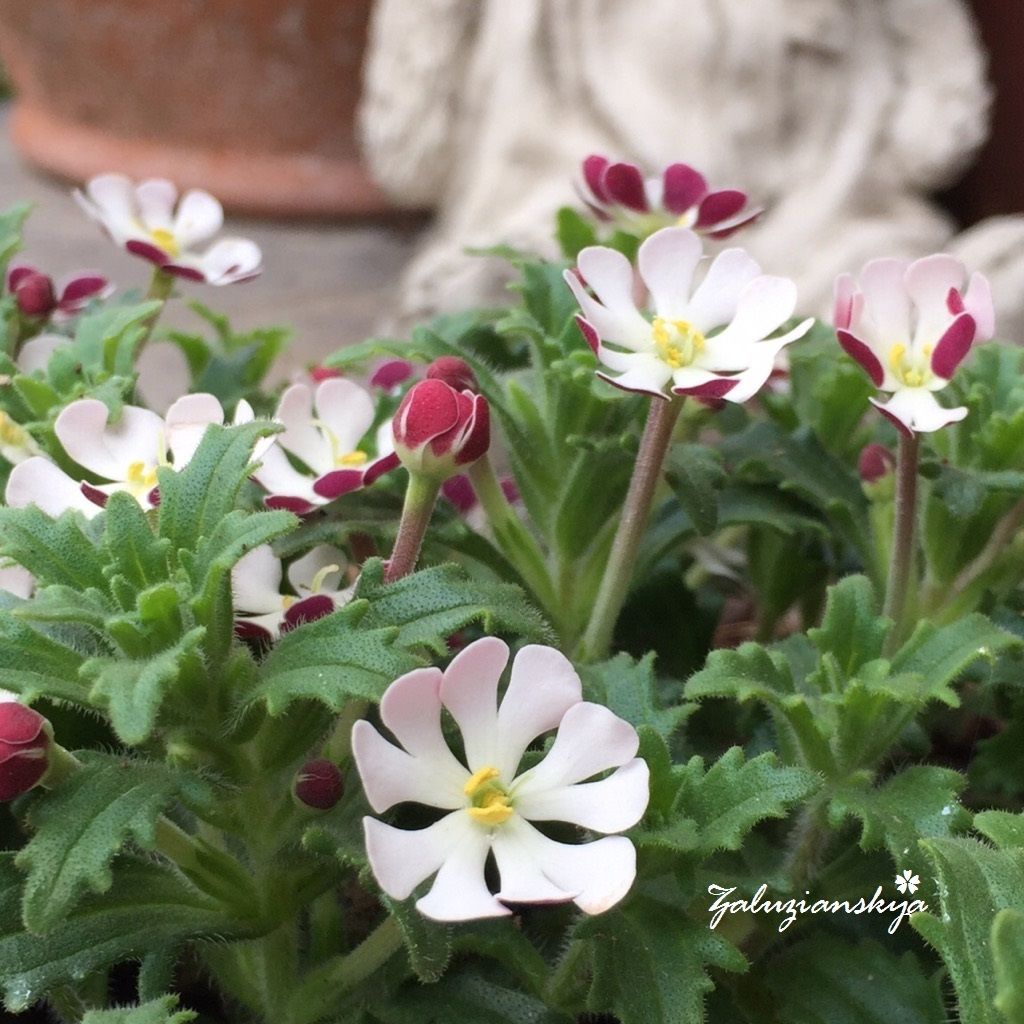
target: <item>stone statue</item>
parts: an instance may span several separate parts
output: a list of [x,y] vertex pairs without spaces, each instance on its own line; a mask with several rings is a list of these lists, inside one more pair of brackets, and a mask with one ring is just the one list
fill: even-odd
[[591,151],[636,162],[652,173],[678,159],[700,168],[716,186],[741,187],[768,212],[739,237],[769,271],[795,277],[807,312],[825,313],[835,275],[877,255],[916,256],[945,248],[990,276],[1001,315],[1000,336],[1024,339],[1024,217],[994,217],[961,234],[928,195],[956,178],[986,136],[989,99],[984,54],[962,0],[502,0],[377,0],[360,122],[366,153],[376,177],[400,204],[436,209],[436,221],[405,277],[401,313],[407,318],[497,298],[505,281],[499,261],[468,256],[465,248],[505,243],[552,253],[552,215],[560,205],[578,203],[573,187],[582,158]]

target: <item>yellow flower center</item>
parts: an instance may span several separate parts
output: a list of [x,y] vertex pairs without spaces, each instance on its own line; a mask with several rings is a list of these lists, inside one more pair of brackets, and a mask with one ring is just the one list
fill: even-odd
[[150,237],[157,246],[174,259],[180,254],[180,247],[174,235],[170,230],[162,228],[156,228],[149,231]]
[[904,386],[914,388],[923,386],[931,380],[932,376],[930,365],[930,357],[932,353],[932,346],[925,346],[922,350],[923,360],[910,358],[907,354],[907,346],[901,343],[895,343],[889,350],[889,367],[894,375]]
[[131,463],[128,468],[125,479],[129,491],[136,497],[149,491],[157,485],[157,470],[155,466],[149,466],[144,462],[140,460]]
[[363,465],[367,461],[368,457],[366,453],[358,450],[342,454],[335,454],[334,458],[336,466],[343,467],[355,467]]
[[30,435],[5,412],[0,409],[0,442],[11,447],[26,447],[30,439]]
[[686,320],[673,320],[657,317],[652,321],[652,337],[658,357],[674,370],[690,365],[696,356],[705,346],[705,336]]
[[502,824],[512,816],[513,809],[508,795],[498,780],[499,776],[498,770],[490,765],[474,772],[464,787],[464,792],[471,802],[471,806],[467,808],[467,812],[473,820],[485,825],[493,826]]

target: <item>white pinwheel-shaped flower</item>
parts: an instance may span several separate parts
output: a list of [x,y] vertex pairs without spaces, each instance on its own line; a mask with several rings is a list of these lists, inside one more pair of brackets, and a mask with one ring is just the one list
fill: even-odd
[[896,876],[894,884],[900,893],[909,893],[913,896],[920,884],[920,878],[909,869],[905,869],[902,873]]
[[222,238],[200,252],[200,247],[211,240],[223,227],[223,210],[216,198],[202,190],[194,189],[186,192],[179,202],[177,187],[166,179],[149,179],[137,184],[124,175],[111,173],[97,176],[87,181],[84,191],[75,190],[74,196],[83,210],[104,229],[114,242],[175,276],[216,286],[247,281],[260,273],[262,256],[259,247],[251,240],[239,238]]
[[[412,671],[391,684],[380,702],[381,720],[401,746],[389,742],[366,720],[353,728],[353,751],[369,804],[378,814],[408,800],[450,812],[425,829],[403,830],[368,816],[363,820],[370,866],[383,890],[396,899],[406,899],[421,883],[436,875],[429,892],[415,904],[424,915],[436,920],[457,921],[511,914],[507,903],[575,902],[585,913],[602,913],[623,898],[635,879],[635,849],[628,838],[611,834],[628,829],[642,817],[648,802],[648,767],[636,755],[639,740],[633,727],[603,706],[581,700],[581,681],[566,658],[552,647],[529,645],[516,654],[504,699],[497,703],[498,683],[510,657],[507,644],[496,638],[485,638],[468,645],[445,669],[427,668]],[[606,836],[591,842],[570,845],[549,838],[531,822],[568,822]],[[559,731],[541,762],[520,773],[524,752],[535,739],[554,728]],[[441,732],[442,707],[450,713],[462,734],[465,763],[454,755]],[[491,894],[485,879],[485,864],[492,854],[500,880],[500,890]]]
[[[65,451],[79,466],[107,482],[95,484],[85,480],[77,481],[45,457],[36,456],[19,463],[11,472],[6,489],[6,503],[15,508],[34,504],[54,517],[73,507],[91,518],[103,508],[111,493],[127,490],[145,509],[158,505],[157,469],[162,466],[184,467],[193,456],[209,424],[223,424],[225,415],[219,402],[213,395],[202,393],[183,396],[170,407],[165,418],[145,408],[124,405],[119,419],[111,424],[109,408],[97,399],[83,399],[70,403],[57,418],[53,430]],[[252,418],[251,409],[242,401],[237,419]]]
[[980,274],[973,274],[965,293],[966,270],[953,256],[936,254],[912,262],[888,257],[868,262],[860,272],[859,287],[849,273],[836,279],[834,322],[839,342],[845,351],[861,365],[876,387],[892,396],[886,404],[870,398],[871,402],[904,433],[932,432],[966,417],[967,407],[944,408],[934,396],[947,385],[974,342],[988,340],[994,335],[994,309],[988,281]]
[[338,589],[347,560],[343,552],[329,545],[319,545],[291,564],[287,572],[287,579],[294,593],[282,593],[282,563],[274,554],[270,545],[262,545],[245,554],[232,569],[232,592],[236,612],[235,633],[241,638],[267,643],[303,623],[313,621],[333,612],[351,599],[354,587]]
[[638,252],[639,275],[650,294],[654,311],[651,320],[640,312],[634,300],[634,269],[623,254],[600,245],[583,249],[578,255],[578,275],[566,270],[565,277],[584,313],[577,324],[601,363],[617,376],[600,371],[599,376],[622,389],[668,398],[664,389],[671,384],[672,394],[744,402],[753,396],[769,378],[780,349],[807,333],[813,321],[809,318],[783,336],[769,338],[795,313],[796,285],[788,279],[762,274],[759,265],[741,248],[726,249],[713,260],[699,285],[692,287],[703,254],[699,237],[687,228],[663,228],[644,241]]
[[[276,436],[276,444],[264,453],[262,465],[253,476],[269,493],[265,501],[268,507],[285,509],[302,514],[372,482],[382,474],[398,465],[398,457],[394,454],[390,423],[383,424],[371,442],[377,454],[372,457],[367,450],[367,437],[375,418],[375,403],[369,393],[353,381],[335,377],[323,380],[314,390],[303,383],[292,384],[282,395],[274,419],[285,427],[284,431]],[[288,459],[290,454],[305,467],[305,471],[299,469]]]

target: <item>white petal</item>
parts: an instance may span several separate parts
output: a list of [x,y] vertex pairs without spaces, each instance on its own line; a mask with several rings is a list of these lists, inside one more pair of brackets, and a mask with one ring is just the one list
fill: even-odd
[[991,340],[995,332],[995,314],[990,284],[985,276],[979,273],[974,273],[971,277],[969,286],[963,298],[965,309],[974,319],[976,324],[975,344]]
[[657,315],[669,319],[687,319],[690,293],[694,273],[702,255],[702,243],[695,233],[686,228],[668,227],[651,234],[641,245],[638,254],[638,264],[640,275],[650,292]]
[[353,381],[342,378],[330,378],[319,384],[315,392],[314,401],[318,418],[335,437],[339,456],[357,450],[360,441],[371,427],[375,414],[374,402],[369,393]]
[[810,329],[814,322],[814,318],[808,318],[784,335],[754,344],[750,350],[747,367],[736,375],[737,384],[724,396],[726,400],[738,403],[746,402],[763,387],[773,371],[778,354],[786,345],[804,336]]
[[58,416],[54,426],[55,432],[66,452],[81,466],[108,480],[125,481],[130,466],[137,461],[151,467],[159,464],[164,451],[164,420],[149,410],[134,406],[123,406],[118,423],[108,424],[109,411],[104,403],[95,399],[81,399],[68,405]]
[[603,780],[553,788],[522,796],[517,793],[515,799],[516,811],[528,820],[565,821],[597,832],[610,833],[622,831],[635,825],[643,816],[649,800],[649,768],[642,759],[635,758]]
[[493,833],[492,845],[502,878],[502,887],[497,897],[512,901],[529,900],[529,893],[506,891],[504,885],[505,872],[513,879],[526,881],[536,871],[555,887],[567,893],[575,893],[574,902],[586,913],[598,915],[618,903],[628,892],[636,876],[636,853],[632,843],[623,836],[605,837],[594,842],[575,845],[559,843],[547,838],[521,817],[515,815]]
[[129,238],[140,234],[136,216],[134,188],[130,179],[120,174],[104,174],[88,180],[84,193],[78,191],[74,193],[77,202],[92,218],[101,224],[118,244],[123,244]]
[[499,749],[496,766],[502,779],[511,780],[528,745],[541,734],[556,728],[570,707],[582,700],[582,689],[580,678],[567,658],[558,649],[540,645],[527,645],[517,653],[513,662],[509,683],[498,713]]
[[171,452],[175,469],[181,470],[191,460],[210,424],[222,425],[224,420],[223,410],[218,399],[211,394],[198,393],[183,396],[171,405],[166,415],[166,443]]
[[249,239],[225,238],[215,243],[199,260],[199,268],[210,285],[224,285],[246,280],[255,276],[260,272],[262,260],[261,249]]
[[969,410],[965,407],[947,409],[940,405],[933,393],[926,388],[904,388],[894,393],[889,403],[881,403],[873,398],[869,400],[875,405],[897,419],[909,429],[918,432],[933,432],[951,423],[963,420],[967,415]]
[[311,591],[312,585],[318,573],[330,566],[337,566],[336,570],[325,575],[320,582],[319,591],[324,592],[337,590],[342,580],[342,573],[347,563],[346,554],[331,545],[319,545],[292,563],[288,570],[288,579],[294,590],[302,597],[308,596]]
[[21,346],[17,359],[17,366],[20,371],[27,374],[46,370],[50,358],[54,351],[71,343],[71,339],[65,336],[45,332],[31,339]]
[[281,564],[268,543],[257,547],[242,556],[233,568],[231,573],[234,608],[238,612],[259,613],[282,612],[281,585]]
[[445,671],[440,691],[441,701],[455,720],[463,736],[467,763],[473,772],[485,767],[496,767],[499,754],[497,703],[498,683],[510,656],[508,645],[496,637],[485,637],[467,645],[452,661]]
[[272,496],[297,498],[313,505],[325,504],[327,500],[314,491],[312,485],[315,478],[302,474],[293,467],[282,449],[275,443],[256,456],[262,463],[253,473],[253,478]]
[[[750,343],[766,338],[791,316],[795,308],[797,295],[796,286],[791,280],[779,277],[764,275],[755,279],[746,285],[739,298],[735,317],[721,333],[708,340],[709,348],[713,341],[716,348],[726,352],[733,347],[742,348]],[[701,364],[710,369],[742,369],[743,365],[720,366],[716,355],[716,364],[712,366],[702,359]]]
[[739,299],[745,287],[761,273],[759,264],[742,248],[731,248],[723,251],[715,258],[703,280],[694,293],[689,306],[689,320],[700,330],[705,333],[728,322],[734,317]]
[[720,378],[721,374],[704,369],[695,364],[673,371],[672,382],[674,388],[689,389],[698,387]]
[[181,249],[189,249],[215,235],[223,226],[223,211],[221,205],[217,199],[205,191],[194,189],[186,193],[179,204],[173,225],[173,233]]
[[9,476],[5,494],[6,503],[11,507],[26,507],[33,504],[49,515],[55,517],[69,509],[76,509],[90,519],[101,511],[100,507],[87,499],[82,492],[79,484],[48,459],[36,455],[14,466]]
[[589,247],[579,252],[578,267],[586,282],[595,292],[597,299],[592,298],[579,278],[569,270],[564,276],[586,316],[593,324],[603,338],[630,348],[645,344],[650,334],[650,325],[637,309],[632,294],[634,280],[632,265],[621,253],[602,247]]
[[965,277],[965,269],[959,261],[945,254],[937,254],[912,262],[905,272],[905,287],[918,312],[917,327],[913,338],[915,350],[919,350],[926,345],[935,345],[953,319],[947,303],[949,291],[953,288],[962,289]]
[[285,431],[277,436],[278,444],[293,454],[318,476],[334,469],[333,455],[329,441],[315,424],[313,409],[313,392],[307,385],[296,384],[287,388],[281,398],[274,418],[285,425]]
[[615,376],[599,373],[598,375],[623,390],[643,392],[664,397],[664,387],[672,378],[672,369],[665,363],[656,357],[645,353],[637,353],[632,364],[626,372]]
[[[897,343],[909,344],[911,336],[910,301],[904,281],[908,266],[908,261],[890,258],[875,259],[866,264],[861,272],[860,281],[863,297],[863,304],[857,324],[851,325],[851,332],[869,342],[884,365],[890,348]],[[871,330],[862,331],[863,317],[869,318]]]
[[[21,566],[12,564],[4,567],[0,567],[0,589],[19,597],[27,599],[31,597],[34,589],[34,576]],[[1,694],[8,691],[0,691]]]
[[191,382],[191,372],[183,351],[176,344],[166,341],[148,341],[142,350],[136,362],[138,376],[136,388],[146,407],[164,415],[178,397],[187,392]]
[[141,182],[135,189],[135,197],[141,221],[145,228],[151,232],[155,230],[170,231],[173,223],[173,210],[177,195],[177,187],[170,181],[159,177]]
[[512,788],[516,799],[551,789],[584,781],[610,768],[620,767],[636,755],[639,743],[635,728],[604,706],[588,702],[580,702],[569,708],[561,722],[552,747],[542,761],[515,781]]

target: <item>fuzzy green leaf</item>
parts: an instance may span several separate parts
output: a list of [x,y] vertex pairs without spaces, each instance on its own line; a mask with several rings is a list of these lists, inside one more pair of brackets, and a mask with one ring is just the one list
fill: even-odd
[[168,579],[169,568],[168,557],[171,545],[167,539],[156,537],[145,513],[134,498],[126,492],[115,492],[109,499],[105,508],[105,527],[104,546],[107,562],[105,571],[108,576],[121,575],[138,591]]
[[996,986],[995,1005],[1005,1018],[1008,1024],[1024,1024],[1024,911],[1005,909],[997,914],[992,927],[992,945],[995,964]]
[[664,708],[658,696],[658,683],[654,670],[654,654],[649,654],[637,662],[627,654],[620,653],[608,661],[595,665],[586,666],[582,670],[587,698],[607,706],[617,715],[637,727],[647,725],[653,727],[666,741],[695,709],[697,705],[676,703]]
[[666,467],[666,477],[681,505],[692,521],[700,534],[707,535],[714,531],[718,523],[718,492],[725,479],[725,471],[720,456],[717,451],[704,445],[694,444],[685,444],[673,447],[669,454]]
[[168,995],[139,1005],[99,1011],[95,1010],[87,1012],[82,1019],[82,1024],[187,1024],[195,1019],[198,1014],[189,1010],[177,1010],[178,996]]
[[68,512],[54,520],[35,506],[24,508],[0,508],[0,553],[28,569],[40,585],[61,584],[80,590],[91,588],[105,589],[105,578],[102,571],[103,559],[93,540],[86,534],[90,527],[80,513]]
[[1013,814],[1001,811],[986,811],[976,815],[974,819],[974,827],[991,840],[1001,849],[1024,848],[1024,814]]
[[820,627],[808,630],[808,637],[821,653],[831,654],[846,678],[852,677],[862,665],[880,657],[890,623],[878,614],[876,596],[871,582],[865,576],[849,576],[828,590],[825,613]]
[[42,629],[35,629],[19,621],[8,610],[0,611],[0,672],[4,687],[19,694],[29,703],[42,696],[84,705],[88,704],[87,687],[79,680],[79,672],[84,660],[84,654]]
[[418,979],[424,983],[433,983],[440,979],[448,966],[452,953],[452,931],[450,926],[425,918],[414,906],[415,900],[397,901],[382,894],[381,900],[388,913],[394,918],[400,929],[410,964]]

